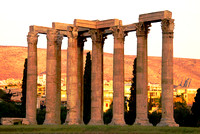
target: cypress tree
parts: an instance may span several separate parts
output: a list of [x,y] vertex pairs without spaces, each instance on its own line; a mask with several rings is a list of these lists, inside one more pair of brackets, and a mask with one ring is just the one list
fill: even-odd
[[22,98],[21,96],[22,105],[21,106],[22,114],[25,118],[26,110],[26,92],[27,78],[27,58],[25,59],[24,68],[23,74],[22,87]]
[[133,124],[135,120],[136,116],[136,64],[137,58],[135,58],[133,64],[133,69],[132,73],[133,75],[132,82],[130,90],[131,91],[130,96],[130,98],[128,100],[129,111],[128,112],[128,117],[126,119],[127,124]]
[[197,91],[197,93],[194,99],[195,99],[195,103],[194,101],[191,109],[193,115],[193,119],[195,124],[193,125],[198,126],[200,126],[200,87]]
[[91,116],[91,66],[92,62],[91,60],[91,56],[90,52],[88,52],[86,57],[86,61],[84,75],[84,97],[83,112],[83,120],[85,124],[88,124],[90,120]]

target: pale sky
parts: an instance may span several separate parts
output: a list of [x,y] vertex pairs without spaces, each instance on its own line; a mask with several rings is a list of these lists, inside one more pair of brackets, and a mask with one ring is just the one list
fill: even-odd
[[[200,59],[200,0],[97,0],[99,1],[91,0],[4,0],[0,0],[0,45],[15,46],[27,46],[27,41],[26,37],[29,30],[29,25],[34,25],[50,27],[52,26],[52,22],[71,23],[72,24],[74,19],[97,20],[115,19],[114,18],[122,20],[124,25],[138,22],[139,14],[168,10],[172,12],[172,18],[175,19],[174,42],[174,57],[193,58]],[[161,56],[162,48],[162,40],[161,27],[160,23],[153,23],[148,37],[148,56]],[[131,32],[125,39],[125,55],[136,55],[136,47],[137,41],[135,32]],[[110,35],[105,42],[104,48],[104,52],[113,53],[113,36]],[[38,48],[46,48],[46,35],[40,35],[38,41]],[[85,45],[84,49],[88,50],[89,48],[91,51],[91,40],[89,37]],[[62,46],[63,50],[67,48],[67,38],[64,38]]]

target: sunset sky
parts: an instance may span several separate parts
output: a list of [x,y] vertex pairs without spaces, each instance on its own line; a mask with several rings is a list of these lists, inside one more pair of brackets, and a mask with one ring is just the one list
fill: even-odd
[[[72,25],[74,19],[97,20],[103,20],[116,18],[122,20],[124,25],[138,22],[139,14],[168,10],[172,12],[172,18],[175,19],[174,42],[174,57],[193,58],[200,59],[200,0],[140,0],[136,1],[130,0],[97,0],[99,1],[91,0],[22,0],[2,0],[0,3],[0,45],[7,46],[27,46],[27,42],[26,37],[29,30],[29,26],[32,25],[51,27],[53,21],[54,22],[71,23]],[[160,23],[153,23],[148,37],[148,56],[161,56],[162,44],[162,40],[161,27]],[[125,55],[136,55],[136,47],[137,41],[135,32],[131,32],[125,39]],[[105,43],[104,48],[104,52],[113,53],[113,36],[109,35]],[[46,48],[46,35],[40,35],[38,42],[38,48]],[[85,45],[84,49],[91,49],[91,40],[89,37]],[[63,50],[67,48],[67,38],[64,38],[62,46]]]

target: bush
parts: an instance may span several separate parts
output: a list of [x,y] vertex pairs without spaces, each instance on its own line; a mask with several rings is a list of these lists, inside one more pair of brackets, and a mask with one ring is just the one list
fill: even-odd
[[44,108],[45,109],[40,110],[42,109],[37,109],[37,114],[36,118],[37,122],[38,125],[42,125],[45,119],[46,109]]
[[148,118],[149,118],[149,122],[153,124],[153,126],[155,126],[160,122],[161,118],[161,113],[154,111],[156,112],[149,113]]

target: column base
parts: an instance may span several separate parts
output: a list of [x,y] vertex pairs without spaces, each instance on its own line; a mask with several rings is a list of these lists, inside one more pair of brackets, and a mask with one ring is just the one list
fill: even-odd
[[83,124],[78,121],[73,120],[75,121],[67,121],[69,120],[65,121],[65,123],[63,124],[68,125],[81,125]]
[[104,125],[104,124],[103,120],[97,120],[99,121],[95,120],[89,120],[91,121],[87,124],[90,125]]
[[124,120],[121,120],[115,119],[111,121],[112,122],[108,124],[110,125],[116,125],[125,126],[126,124]]
[[153,126],[149,121],[148,119],[136,119],[136,120],[133,125],[138,126]]
[[34,120],[30,121],[27,117],[26,120],[28,123],[29,121],[29,125],[37,125],[37,121],[36,120],[32,121]]
[[164,126],[175,127],[179,127],[179,123],[178,125],[174,120],[170,120],[162,119],[161,120],[156,126]]

